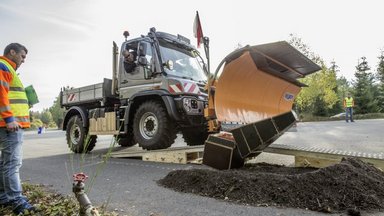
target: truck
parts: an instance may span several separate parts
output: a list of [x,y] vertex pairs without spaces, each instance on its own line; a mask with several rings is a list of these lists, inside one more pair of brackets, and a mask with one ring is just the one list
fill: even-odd
[[[120,146],[128,147],[137,144],[144,149],[151,150],[162,149],[170,147],[180,131],[187,145],[199,145],[203,144],[208,135],[207,124],[203,113],[208,100],[207,90],[205,89],[208,73],[206,64],[197,49],[191,45],[190,40],[181,35],[174,35],[151,28],[147,35],[128,40],[129,32],[124,32],[125,39],[120,48],[113,41],[113,68],[112,79],[104,78],[103,82],[78,88],[62,88],[60,95],[60,105],[65,108],[63,128],[66,132],[66,137],[69,148],[76,153],[90,152],[94,148],[97,141],[97,135],[113,135]],[[124,68],[124,51],[134,52],[137,58],[135,71],[128,73]]]
[[[206,58],[204,59],[187,37],[157,31],[152,27],[148,34],[135,39],[127,40],[128,32],[123,33],[126,38],[119,51],[115,41],[113,45],[113,68],[112,79],[106,79],[101,83],[73,89],[62,89],[60,96],[61,106],[66,108],[63,126],[69,148],[76,153],[89,152],[94,148],[98,135],[114,135],[119,145],[127,147],[137,144],[145,150],[165,149],[171,147],[180,131],[186,143],[191,146],[213,143],[212,151],[204,151],[204,155],[213,161],[217,159],[218,146],[222,144],[223,150],[238,148],[228,155],[229,160],[235,156],[243,159],[249,156],[258,154],[296,122],[291,112],[294,100],[304,85],[298,80],[321,69],[321,68],[288,43],[283,41],[244,47],[233,51],[224,58],[211,75],[209,68],[209,39],[204,36],[203,41]],[[124,52],[135,52],[137,66],[133,72],[125,71]],[[227,137],[232,137],[228,143]]]

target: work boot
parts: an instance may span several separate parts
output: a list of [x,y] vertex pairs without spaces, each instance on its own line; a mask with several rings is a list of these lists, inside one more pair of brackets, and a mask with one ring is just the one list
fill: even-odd
[[36,210],[36,208],[26,201],[25,201],[13,208],[13,213],[17,215],[25,213],[27,210],[29,213],[37,211]]

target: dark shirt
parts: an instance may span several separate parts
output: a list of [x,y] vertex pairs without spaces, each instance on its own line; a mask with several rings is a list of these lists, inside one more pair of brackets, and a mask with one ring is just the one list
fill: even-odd
[[132,62],[134,63],[129,63],[124,61],[124,68],[127,73],[132,73],[135,69],[137,65],[135,64],[137,63]]

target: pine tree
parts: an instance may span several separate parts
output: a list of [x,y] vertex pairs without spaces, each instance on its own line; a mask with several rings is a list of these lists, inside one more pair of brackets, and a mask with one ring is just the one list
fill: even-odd
[[348,81],[344,78],[346,77],[341,76],[341,78],[337,78],[337,74],[339,71],[339,67],[334,60],[333,60],[329,69],[330,73],[336,78],[336,84],[332,90],[335,92],[336,92],[338,99],[334,107],[330,110],[330,114],[335,114],[341,112],[343,109],[343,99],[346,94],[346,93],[348,90]]
[[355,101],[355,107],[354,111],[357,113],[362,114],[368,113],[375,112],[376,105],[374,100],[373,93],[373,82],[374,78],[372,74],[369,72],[370,68],[366,59],[366,57],[361,57],[356,68],[355,76],[356,80],[354,84],[354,92],[353,97]]
[[381,53],[382,54],[378,57],[379,61],[377,69],[378,86],[377,91],[377,103],[378,111],[380,112],[384,112],[384,52],[382,49]]

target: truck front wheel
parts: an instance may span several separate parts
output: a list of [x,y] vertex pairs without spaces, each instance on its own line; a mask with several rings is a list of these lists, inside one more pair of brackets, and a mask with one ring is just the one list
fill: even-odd
[[115,136],[116,140],[117,140],[119,145],[122,147],[130,147],[135,145],[136,143],[136,141],[134,139],[132,129],[129,129],[128,134],[121,135]]
[[138,143],[140,147],[147,150],[164,149],[169,147],[173,144],[176,137],[177,132],[174,124],[169,118],[167,114],[166,110],[161,103],[154,101],[148,101],[140,105],[135,114],[134,118],[133,131],[135,139]]
[[187,129],[182,129],[182,133],[184,140],[187,144],[189,146],[203,145],[208,137],[209,133],[205,130],[203,130],[200,128],[185,128]]
[[97,141],[97,136],[95,135],[88,136],[86,128],[83,127],[83,122],[80,116],[75,115],[77,116],[72,116],[68,122],[66,132],[67,143],[69,147],[74,153],[78,153],[89,152],[95,147],[96,139]]

